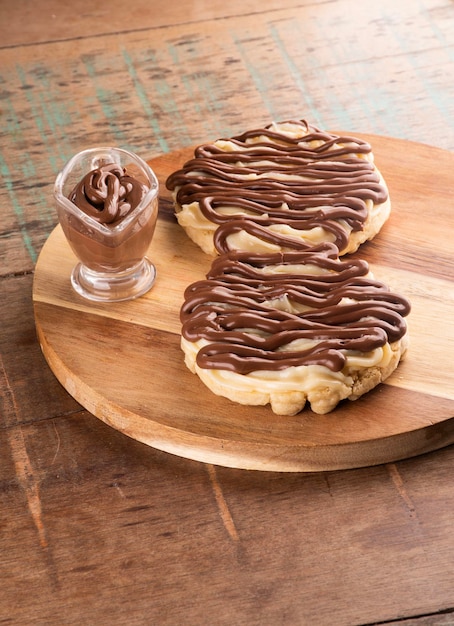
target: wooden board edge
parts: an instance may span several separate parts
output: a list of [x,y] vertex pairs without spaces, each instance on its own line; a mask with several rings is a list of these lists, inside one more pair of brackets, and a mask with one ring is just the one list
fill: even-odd
[[48,343],[36,316],[36,330],[42,352],[49,366],[60,383],[73,398],[97,418],[127,436],[158,450],[192,460],[237,469],[287,473],[319,472],[352,469],[394,462],[434,451],[454,443],[454,418],[416,430],[366,442],[341,443],[328,445],[283,445],[276,449],[276,444],[241,442],[188,432],[182,433],[177,429],[135,414],[96,393],[81,380],[74,382],[74,376]]

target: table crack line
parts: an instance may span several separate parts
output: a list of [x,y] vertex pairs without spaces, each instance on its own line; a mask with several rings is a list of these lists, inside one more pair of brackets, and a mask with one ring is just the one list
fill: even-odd
[[222,489],[218,481],[215,467],[210,464],[206,464],[207,470],[213,490],[223,524],[232,540],[238,543],[239,539],[239,536],[237,531],[231,514],[223,494]]

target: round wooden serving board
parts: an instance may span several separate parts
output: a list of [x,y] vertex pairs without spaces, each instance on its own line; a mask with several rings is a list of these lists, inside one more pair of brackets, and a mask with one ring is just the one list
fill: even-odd
[[376,161],[389,185],[393,209],[390,219],[375,240],[364,245],[357,254],[368,260],[376,277],[412,300],[412,311],[408,319],[411,339],[409,355],[387,382],[355,402],[345,401],[328,415],[315,415],[308,408],[293,418],[275,416],[269,407],[244,407],[212,394],[185,366],[180,348],[179,311],[186,285],[203,278],[212,262],[187,237],[174,220],[171,199],[165,187],[166,177],[192,155],[192,148],[165,155],[149,161],[161,183],[160,217],[149,255],[157,267],[158,277],[152,291],[135,301],[107,305],[93,304],[80,298],[70,287],[70,273],[76,261],[59,227],[54,230],[43,248],[36,267],[33,295],[37,331],[45,358],[63,387],[90,412],[126,435],[161,450],[192,459],[231,467],[272,471],[323,471],[386,463],[434,450],[454,442],[454,328],[453,324],[454,296],[454,199],[453,188],[454,154],[424,145],[375,136],[361,136],[372,143]]

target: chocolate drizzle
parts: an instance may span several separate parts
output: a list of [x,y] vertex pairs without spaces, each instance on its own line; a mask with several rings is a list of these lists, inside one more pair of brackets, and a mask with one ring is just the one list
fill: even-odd
[[[322,365],[335,372],[341,371],[346,363],[346,351],[368,352],[401,339],[406,331],[405,317],[410,311],[409,302],[403,297],[391,292],[384,284],[371,278],[366,260],[338,260],[336,247],[329,243],[301,251],[271,254],[256,254],[244,252],[230,252],[216,258],[206,279],[195,283],[187,288],[181,314],[183,337],[192,343],[201,339],[210,342],[197,353],[197,363],[202,368],[227,370],[245,374],[259,370],[279,371],[292,366],[311,365]],[[300,339],[311,340],[309,347],[294,347],[288,344]],[[294,312],[296,308],[287,306],[286,301],[301,308],[302,312]],[[294,265],[306,265],[305,274]],[[274,266],[279,266],[279,272],[269,273]],[[282,308],[275,304],[283,301]]]
[[[388,194],[370,158],[371,145],[359,139],[331,134],[299,121],[281,123],[196,148],[195,157],[167,179],[167,188],[174,191],[177,210],[196,202],[203,216],[216,226],[213,238],[215,249],[218,253],[206,278],[189,286],[181,309],[182,337],[197,346],[196,363],[203,369],[225,370],[245,375],[258,371],[279,372],[295,366],[323,366],[334,372],[344,371],[349,355],[364,355],[400,340],[407,331],[405,319],[411,308],[406,298],[391,292],[383,283],[372,278],[366,260],[338,258],[347,246],[351,231],[362,231],[371,206],[386,202]],[[258,253],[233,249],[231,236],[242,232],[275,246],[281,251]],[[304,232],[322,228],[328,241],[314,245]],[[302,231],[302,238],[291,231]]]
[[115,164],[106,164],[87,173],[70,195],[69,199],[81,210],[101,223],[114,225],[127,216],[132,210],[138,206],[149,189],[139,181],[126,173],[123,168]]
[[369,213],[368,203],[381,204],[389,198],[386,187],[382,185],[372,162],[361,156],[371,153],[371,147],[367,142],[351,137],[334,135],[310,126],[304,120],[285,123],[301,129],[302,138],[275,131],[272,126],[247,132],[227,140],[230,148],[225,149],[222,141],[201,146],[195,150],[195,157],[167,179],[167,188],[176,192],[176,203],[181,206],[197,202],[204,217],[217,226],[214,238],[215,249],[220,253],[229,252],[229,236],[235,232],[244,231],[262,240],[288,250],[304,249],[305,243],[300,238],[270,230],[270,226],[287,225],[298,231],[307,231],[320,227],[329,232],[340,252],[345,248],[351,231],[362,230]]

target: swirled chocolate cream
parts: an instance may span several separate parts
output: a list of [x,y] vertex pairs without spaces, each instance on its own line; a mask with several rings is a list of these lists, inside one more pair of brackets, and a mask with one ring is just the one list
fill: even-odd
[[377,234],[389,216],[391,206],[386,185],[374,162],[371,146],[363,140],[347,136],[339,136],[319,129],[302,120],[277,123],[199,147],[195,150],[194,157],[167,179],[167,188],[173,192],[177,219],[188,235],[206,254],[215,255],[234,250],[254,252],[276,252],[298,250],[324,242],[335,243],[341,255],[355,251],[359,245]]
[[109,163],[89,171],[76,186],[70,196],[70,200],[82,211],[100,223],[114,226],[132,212],[139,204],[148,190],[148,187],[132,176],[126,173],[124,168],[114,163]]
[[154,232],[157,216],[157,203],[150,203],[135,219],[134,212],[141,204],[150,187],[145,182],[140,180],[140,171],[136,173],[131,165],[131,172],[114,163],[105,163],[88,172],[76,185],[68,196],[69,200],[78,208],[79,212],[64,216],[62,226],[69,242],[79,259],[89,268],[96,271],[120,271],[131,267],[140,262],[146,252]]
[[189,286],[185,293],[185,300],[181,310],[182,334],[181,343],[187,367],[200,378],[211,391],[238,403],[250,405],[265,405],[269,403],[276,414],[293,415],[301,411],[308,401],[314,413],[327,414],[343,399],[355,400],[386,379],[396,368],[407,348],[407,328],[405,318],[410,310],[409,302],[372,277],[367,262],[347,257],[338,259],[336,245],[327,243],[305,250],[277,253],[228,252],[215,259],[206,278]]

